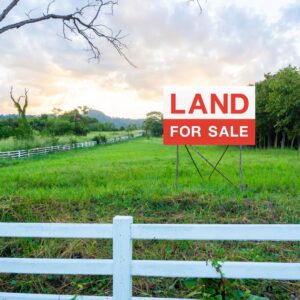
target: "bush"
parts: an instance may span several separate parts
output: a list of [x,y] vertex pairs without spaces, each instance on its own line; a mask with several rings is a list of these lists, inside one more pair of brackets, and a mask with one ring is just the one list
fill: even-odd
[[50,141],[51,145],[51,146],[55,146],[59,144],[59,138],[54,136],[52,136]]
[[51,133],[54,135],[61,135],[72,134],[74,131],[74,127],[72,123],[70,121],[66,120],[56,119],[51,128]]
[[107,143],[107,139],[105,135],[96,135],[98,136],[94,136],[94,138],[92,140],[97,142],[97,144],[105,144]]
[[69,143],[71,144],[75,144],[79,142],[78,141],[76,138],[72,137],[69,139]]

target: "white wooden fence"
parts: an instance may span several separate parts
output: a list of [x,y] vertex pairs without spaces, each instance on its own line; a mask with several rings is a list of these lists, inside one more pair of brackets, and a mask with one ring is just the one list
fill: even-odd
[[106,143],[108,144],[120,142],[125,141],[129,139],[131,139],[141,137],[143,136],[143,133],[138,133],[136,134],[123,136],[119,136],[115,137],[107,138],[107,142]]
[[[76,143],[72,144],[60,145],[45,147],[41,148],[37,148],[26,150],[19,150],[3,152],[0,152],[0,159],[19,158],[21,158],[32,157],[32,156],[48,154],[54,152],[64,151],[81,148],[86,148],[95,146],[98,143],[95,141],[85,141],[87,142]],[[110,144],[128,140],[128,139],[140,137],[142,136],[142,133],[138,134],[136,134],[132,136],[126,136],[112,137],[107,139],[107,143]]]
[[92,147],[96,145],[96,142],[92,141],[89,141],[85,142],[72,144],[51,146],[41,148],[37,148],[26,150],[19,150],[4,152],[0,152],[0,158],[4,159],[13,158],[22,158],[46,154],[54,152],[72,150],[72,149],[83,148]]
[[[300,241],[300,225],[180,225],[158,224],[133,224],[133,218],[118,216],[113,219],[113,224],[78,224],[34,223],[0,223],[0,237],[8,237],[57,238],[78,238],[113,239],[113,259],[48,259],[26,258],[0,258],[0,273],[39,274],[48,274],[105,275],[113,275],[113,297],[87,296],[56,295],[0,293],[0,299],[12,300],[19,299],[37,299],[41,300],[50,299],[69,300],[73,299],[102,300],[149,300],[153,298],[136,297],[132,297],[132,276],[144,276],[206,278],[220,278],[221,274],[210,261],[172,261],[150,260],[132,260],[132,240],[190,240],[271,241]],[[220,262],[222,275],[227,278],[269,279],[284,280],[300,280],[300,263],[260,262]],[[154,298],[158,300],[164,298]]]

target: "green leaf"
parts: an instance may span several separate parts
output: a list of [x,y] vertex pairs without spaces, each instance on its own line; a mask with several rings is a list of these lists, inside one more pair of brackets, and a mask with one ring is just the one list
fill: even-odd
[[190,279],[185,279],[184,281],[184,285],[188,288],[192,288],[198,285],[197,279],[193,278],[188,278]]

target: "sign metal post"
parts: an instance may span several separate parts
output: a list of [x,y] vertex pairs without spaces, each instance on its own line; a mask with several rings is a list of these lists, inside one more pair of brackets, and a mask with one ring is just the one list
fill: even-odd
[[175,185],[176,189],[178,189],[179,169],[179,145],[176,145],[176,172]]
[[240,157],[239,161],[240,169],[239,171],[240,175],[240,189],[242,192],[243,188],[243,173],[242,158],[243,158],[242,155],[242,145],[240,145]]

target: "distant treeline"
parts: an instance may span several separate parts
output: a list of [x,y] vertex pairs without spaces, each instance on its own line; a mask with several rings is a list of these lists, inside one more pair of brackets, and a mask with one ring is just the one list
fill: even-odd
[[262,148],[275,147],[273,148],[282,147],[280,148],[288,147],[300,149],[300,72],[299,68],[289,66],[273,74],[269,73],[265,75],[265,79],[257,83],[256,84],[256,109],[257,147]]
[[[300,70],[296,67],[289,66],[273,74],[266,74],[264,80],[256,83],[256,147],[261,148],[277,147],[283,148],[287,147],[300,149]],[[117,128],[114,123],[106,122],[100,122],[95,118],[88,115],[89,109],[86,107],[79,107],[70,111],[64,112],[59,109],[53,109],[53,115],[29,116],[25,115],[26,104],[23,109],[19,109],[19,116],[0,117],[0,139],[7,138],[12,136],[21,139],[27,138],[31,136],[33,131],[53,136],[72,135],[85,135],[89,132],[94,131],[111,131],[126,130],[130,131],[140,129],[136,124],[129,125],[125,128],[123,127]],[[149,112],[142,126],[147,133],[156,136],[161,136],[163,133],[163,117],[161,112]]]
[[[78,107],[78,108],[65,112],[55,109],[53,115],[48,115],[44,114],[40,116],[26,116],[27,122],[31,130],[42,134],[54,136],[71,135],[85,135],[89,132],[94,131],[108,131],[129,130],[129,131],[138,129],[136,125],[128,125],[126,128],[122,127],[118,128],[112,123],[104,122],[100,122],[95,118],[90,117],[87,115],[88,109],[84,107]],[[22,138],[24,135],[20,117],[16,116],[9,116],[9,117],[0,119],[0,139],[11,137]]]

